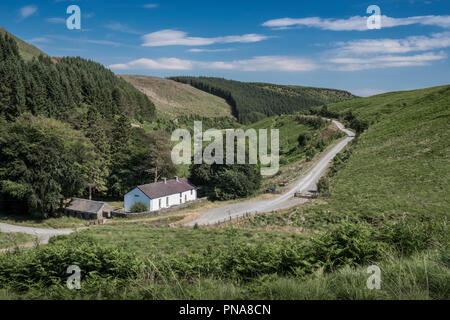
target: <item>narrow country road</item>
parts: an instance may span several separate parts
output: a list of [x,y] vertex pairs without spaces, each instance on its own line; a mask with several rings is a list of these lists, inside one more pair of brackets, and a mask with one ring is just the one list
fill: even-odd
[[336,145],[326,154],[318,162],[315,166],[311,168],[307,174],[295,182],[294,186],[286,193],[273,199],[267,200],[250,200],[209,210],[197,219],[185,224],[185,226],[204,225],[208,225],[233,219],[244,216],[246,214],[255,214],[269,212],[276,210],[288,208],[307,201],[304,199],[294,198],[295,192],[306,192],[312,190],[316,190],[316,185],[320,178],[325,172],[329,164],[332,160],[348,143],[354,139],[354,133],[349,130],[345,129],[344,125],[336,120],[332,120],[335,125],[342,131],[347,134],[347,137]]
[[74,230],[68,229],[46,229],[30,227],[19,226],[1,223],[0,224],[0,232],[7,233],[23,233],[39,237],[40,244],[47,244],[50,238],[54,236],[62,235],[66,235],[70,234],[74,232]]
[[[307,174],[295,182],[294,186],[286,193],[278,197],[268,200],[250,200],[209,210],[197,219],[185,224],[185,226],[204,225],[213,224],[244,216],[246,214],[258,214],[291,207],[307,201],[308,200],[293,197],[296,192],[305,192],[316,189],[317,182],[325,172],[330,162],[350,141],[354,139],[354,133],[349,130],[345,129],[344,125],[335,120],[331,121],[342,131],[346,133],[347,137],[336,145],[326,154],[321,158],[315,166],[311,168]],[[47,229],[12,225],[8,224],[0,223],[0,232],[9,233],[23,233],[33,235],[39,237],[40,244],[47,244],[50,238],[54,236],[71,234],[76,231],[71,229]]]

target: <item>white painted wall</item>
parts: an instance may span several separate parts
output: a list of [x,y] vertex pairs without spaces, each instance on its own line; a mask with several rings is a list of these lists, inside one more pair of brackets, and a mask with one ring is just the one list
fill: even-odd
[[196,190],[192,190],[192,192],[190,191],[183,192],[180,197],[180,193],[175,194],[165,197],[154,199],[151,200],[150,207],[150,211],[156,211],[162,209],[171,207],[177,205],[182,204],[186,202],[193,201],[197,199],[197,194]]

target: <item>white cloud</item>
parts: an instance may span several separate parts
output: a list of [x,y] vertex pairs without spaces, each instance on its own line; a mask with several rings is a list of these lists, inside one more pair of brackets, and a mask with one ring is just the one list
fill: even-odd
[[276,56],[260,56],[249,59],[239,60],[228,62],[222,62],[202,63],[203,67],[214,69],[221,69],[243,71],[289,71],[287,72],[296,71],[309,71],[317,69],[319,66],[310,60],[296,57]]
[[450,47],[450,32],[445,32],[441,33],[435,33],[428,36],[412,36],[401,39],[361,39],[335,43],[335,48],[324,52],[322,58],[328,69],[344,71],[355,71],[373,69],[399,67],[413,67],[430,65],[434,61],[446,59],[447,55],[443,52],[432,52],[435,50],[444,49]]
[[35,44],[45,44],[52,43],[52,40],[48,38],[42,37],[38,37],[31,39],[27,40],[27,42]]
[[413,55],[386,55],[364,56],[339,56],[328,58],[318,62],[308,59],[298,57],[280,56],[259,56],[248,59],[225,61],[201,61],[172,58],[149,59],[143,58],[126,63],[109,65],[110,69],[123,70],[191,70],[195,69],[226,70],[257,72],[265,72],[269,71],[282,72],[302,72],[322,69],[336,71],[357,71],[375,69],[399,67],[413,67],[429,65],[431,62],[446,59],[447,55],[443,52],[436,53],[430,52]]
[[115,64],[108,66],[112,69],[123,70],[135,70],[139,69],[160,70],[190,70],[195,68],[206,69],[232,70],[241,71],[286,71],[290,72],[295,71],[309,71],[319,68],[316,64],[309,60],[295,57],[273,56],[260,56],[249,59],[229,61],[215,61],[209,62],[189,60],[185,60],[174,58],[146,59],[145,58],[136,60],[122,64]]
[[417,51],[426,51],[446,48],[450,47],[450,32],[445,32],[441,33],[436,33],[429,36],[412,36],[402,39],[363,39],[337,43],[338,48],[337,51],[341,54],[365,54],[388,53],[405,53]]
[[20,15],[22,19],[25,19],[31,16],[36,13],[38,9],[37,7],[33,5],[28,5],[30,6],[25,6],[20,9]]
[[[423,36],[414,36],[398,39],[361,39],[334,43],[331,50],[324,51],[309,59],[303,57],[289,56],[258,56],[247,59],[224,61],[210,61],[184,60],[175,58],[147,59],[141,59],[122,64],[112,65],[111,68],[124,70],[135,69],[156,69],[179,70],[206,69],[245,71],[254,72],[274,71],[285,72],[299,72],[316,70],[345,71],[355,71],[388,68],[427,66],[437,61],[441,61],[447,58],[447,54],[443,51],[436,51],[450,47],[450,31]],[[177,43],[194,43],[207,45],[219,38],[188,38],[185,33],[169,30],[178,34],[170,40]],[[233,50],[232,48],[216,49],[191,48],[187,52],[217,52]],[[237,38],[223,37],[221,41],[235,41]],[[165,42],[169,40],[166,33]],[[152,45],[161,44],[157,42]],[[158,41],[162,41],[161,37]]]
[[109,66],[111,69],[124,70],[151,69],[150,70],[191,70],[194,64],[192,61],[175,58],[166,58],[154,59],[156,60],[143,58],[126,63],[122,64],[114,64]]
[[84,45],[85,44],[105,45],[107,46],[122,47],[127,45],[118,42],[100,39],[91,39],[83,37],[72,37],[56,35],[48,35],[47,37],[51,38],[52,40],[69,42],[73,45],[75,43]]
[[356,71],[374,69],[398,67],[405,67],[424,66],[429,65],[432,61],[436,61],[446,59],[447,55],[443,52],[437,53],[430,52],[426,53],[413,55],[381,55],[369,57],[339,57],[330,59],[329,62],[333,64],[329,69],[341,71]]
[[[263,25],[264,26],[276,29],[283,29],[297,27],[307,27],[316,28],[324,30],[341,31],[362,31],[369,30],[367,27],[367,17],[361,16],[354,16],[346,19],[322,18],[318,17],[302,18],[287,18],[275,19],[264,22]],[[432,26],[436,26],[444,28],[450,28],[450,15],[438,15],[418,16],[403,18],[394,18],[382,15],[381,20],[382,28],[386,28],[416,24]]]
[[293,18],[285,18],[270,20],[263,23],[263,26],[280,29],[296,27],[309,27],[322,29],[327,30],[339,31],[348,30],[364,30],[368,28],[366,24],[367,18],[359,16],[355,16],[347,19],[323,19],[319,17],[301,18],[297,19]]
[[268,37],[264,35],[254,34],[249,34],[234,36],[216,37],[212,38],[194,37],[188,37],[186,32],[169,29],[159,31],[147,34],[143,36],[143,46],[153,47],[162,46],[180,45],[189,46],[200,46],[209,45],[217,43],[244,43],[257,42],[262,41],[268,39]]
[[215,49],[206,49],[192,48],[187,50],[188,52],[197,53],[202,53],[207,52],[211,53],[218,52],[229,52],[237,50],[233,48]]

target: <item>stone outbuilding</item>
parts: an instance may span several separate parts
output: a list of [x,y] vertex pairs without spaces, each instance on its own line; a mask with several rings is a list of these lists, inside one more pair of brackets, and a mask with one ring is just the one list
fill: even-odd
[[111,206],[104,202],[94,201],[85,199],[73,198],[70,203],[66,206],[65,211],[66,216],[75,217],[88,220],[103,220],[104,217],[110,217],[113,210]]

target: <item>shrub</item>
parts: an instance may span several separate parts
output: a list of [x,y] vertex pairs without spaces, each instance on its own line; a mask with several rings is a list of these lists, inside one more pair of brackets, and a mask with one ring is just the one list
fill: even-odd
[[313,147],[312,146],[308,148],[306,152],[306,159],[307,161],[311,161],[317,152],[317,150]]
[[298,138],[298,142],[300,147],[305,147],[311,139],[311,135],[307,133],[301,133]]
[[328,177],[324,177],[321,177],[317,185],[318,193],[323,196],[329,196],[330,194],[330,183]]
[[[335,176],[337,172],[343,169],[346,165],[350,158],[352,154],[353,150],[352,148],[349,148],[336,155],[330,168],[328,172],[328,176],[331,177]],[[352,146],[356,144],[357,140],[356,139],[352,142]]]
[[147,212],[149,209],[147,205],[143,202],[136,202],[131,206],[130,211],[132,213],[136,213]]
[[376,261],[382,257],[384,251],[387,247],[385,243],[375,239],[374,235],[375,229],[367,223],[361,222],[357,224],[346,222],[342,222],[336,226],[329,232],[320,236],[311,238],[312,245],[311,248],[311,253],[313,260],[323,264],[326,271],[331,271],[339,267],[346,265],[354,266]]
[[432,246],[434,240],[439,241],[437,238],[443,233],[445,234],[446,230],[439,230],[445,225],[438,222],[415,223],[409,222],[410,223],[403,222],[395,224],[390,223],[383,226],[380,231],[380,239],[388,244],[393,249],[397,251],[401,255],[407,256],[426,249]]
[[191,180],[195,185],[199,186],[204,193],[212,200],[228,200],[246,197],[255,193],[259,188],[261,184],[261,175],[259,165],[243,164],[230,165],[212,164],[213,165],[205,164],[197,165],[193,164],[190,169],[190,176]]
[[82,279],[88,275],[92,277],[105,277],[126,278],[131,275],[137,273],[140,267],[140,263],[136,256],[123,248],[106,247],[95,241],[91,238],[79,235],[73,236],[63,236],[52,240],[48,246],[6,254],[0,256],[0,286],[4,286],[8,285],[20,289],[24,289],[37,284],[48,285],[65,283],[69,275],[66,272],[68,267],[72,265],[76,265],[80,267],[82,274]]

